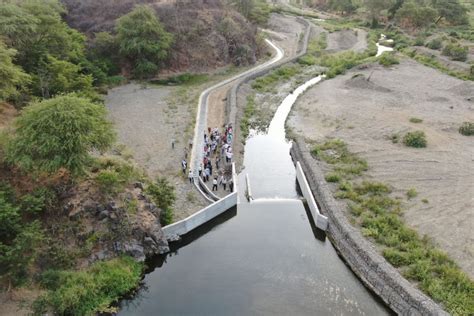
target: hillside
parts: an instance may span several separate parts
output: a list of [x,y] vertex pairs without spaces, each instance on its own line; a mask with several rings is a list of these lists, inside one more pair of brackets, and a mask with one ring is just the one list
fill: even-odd
[[232,63],[236,65],[254,64],[260,53],[256,27],[248,22],[244,17],[237,12],[226,7],[221,0],[203,1],[141,0],[122,0],[111,2],[88,0],[62,0],[69,11],[65,18],[69,25],[86,34],[89,38],[93,38],[95,33],[102,32],[114,32],[115,20],[130,12],[135,5],[146,4],[152,6],[166,30],[175,36],[170,59],[166,62],[165,69],[173,71],[202,71]]

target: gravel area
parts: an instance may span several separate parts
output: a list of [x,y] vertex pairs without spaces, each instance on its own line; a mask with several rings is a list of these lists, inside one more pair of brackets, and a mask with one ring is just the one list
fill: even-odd
[[353,30],[345,30],[329,33],[327,39],[327,47],[326,51],[330,53],[338,52],[344,50],[351,50],[357,52],[362,52],[367,49],[367,31],[359,29],[355,29]]
[[[194,111],[180,93],[179,87],[149,86],[145,88],[137,84],[129,84],[109,90],[106,100],[106,105],[117,130],[119,142],[127,146],[132,152],[136,161],[147,172],[150,177],[164,176],[172,182],[176,189],[177,200],[175,204],[175,220],[181,220],[207,205],[203,197],[198,193],[181,172],[181,161],[185,156],[185,150],[188,146],[193,131]],[[171,142],[175,139],[175,147],[173,150]]]
[[[465,121],[474,121],[474,83],[459,80],[409,60],[403,60],[400,64],[388,69],[375,64],[363,69],[356,69],[333,79],[324,81],[307,91],[296,103],[288,124],[296,133],[303,136],[309,141],[321,142],[328,138],[339,138],[348,143],[350,150],[369,160],[369,176],[376,180],[388,183],[394,188],[394,195],[404,200],[404,217],[407,223],[421,233],[429,236],[458,263],[474,279],[474,166],[473,162],[474,152],[473,139],[457,133],[460,124]],[[409,148],[400,143],[393,143],[390,138],[395,134],[401,135],[414,130],[422,130],[427,134],[428,147],[423,149]],[[414,187],[419,195],[407,201],[406,191]],[[424,121],[417,124],[409,121],[413,116]],[[370,81],[364,79],[370,76]]]

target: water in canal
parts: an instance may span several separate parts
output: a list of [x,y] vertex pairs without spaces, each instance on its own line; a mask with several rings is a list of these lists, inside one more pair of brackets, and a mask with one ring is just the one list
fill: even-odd
[[[206,226],[192,232],[179,243],[174,245],[170,254],[156,258],[150,262],[151,268],[144,278],[144,285],[135,297],[122,301],[120,315],[384,315],[390,313],[362,284],[338,256],[334,248],[321,232],[316,231],[312,225],[303,204],[298,198],[295,179],[295,169],[289,154],[290,143],[286,142],[281,132],[287,113],[286,109],[282,119],[277,112],[267,135],[256,135],[248,140],[245,148],[244,173],[248,173],[255,200],[250,203],[244,201]],[[241,179],[240,190],[244,190]]]

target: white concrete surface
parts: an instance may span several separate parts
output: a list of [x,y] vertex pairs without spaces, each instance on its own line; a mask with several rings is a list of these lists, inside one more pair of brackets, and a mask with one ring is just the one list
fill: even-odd
[[316,227],[326,232],[328,225],[328,218],[321,214],[316,202],[312,193],[309,185],[299,162],[299,160],[296,164],[296,176],[303,195],[307,202],[314,220]]
[[182,220],[172,224],[163,227],[163,231],[165,235],[168,240],[176,240],[180,236],[185,234],[200,226],[209,221],[233,207],[237,205],[237,192],[234,192],[217,201],[196,213]]

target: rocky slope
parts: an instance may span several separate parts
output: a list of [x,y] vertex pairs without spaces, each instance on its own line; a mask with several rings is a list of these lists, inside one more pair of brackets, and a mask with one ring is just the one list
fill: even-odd
[[170,58],[165,67],[172,71],[202,71],[232,63],[236,65],[254,64],[260,53],[260,46],[257,37],[257,29],[238,13],[225,6],[221,0],[200,1],[178,0],[128,0],[106,1],[84,0],[63,0],[68,12],[65,18],[71,26],[90,36],[98,32],[104,31],[113,32],[116,19],[129,12],[138,4],[146,4],[153,7],[166,30],[174,35],[175,41]]

